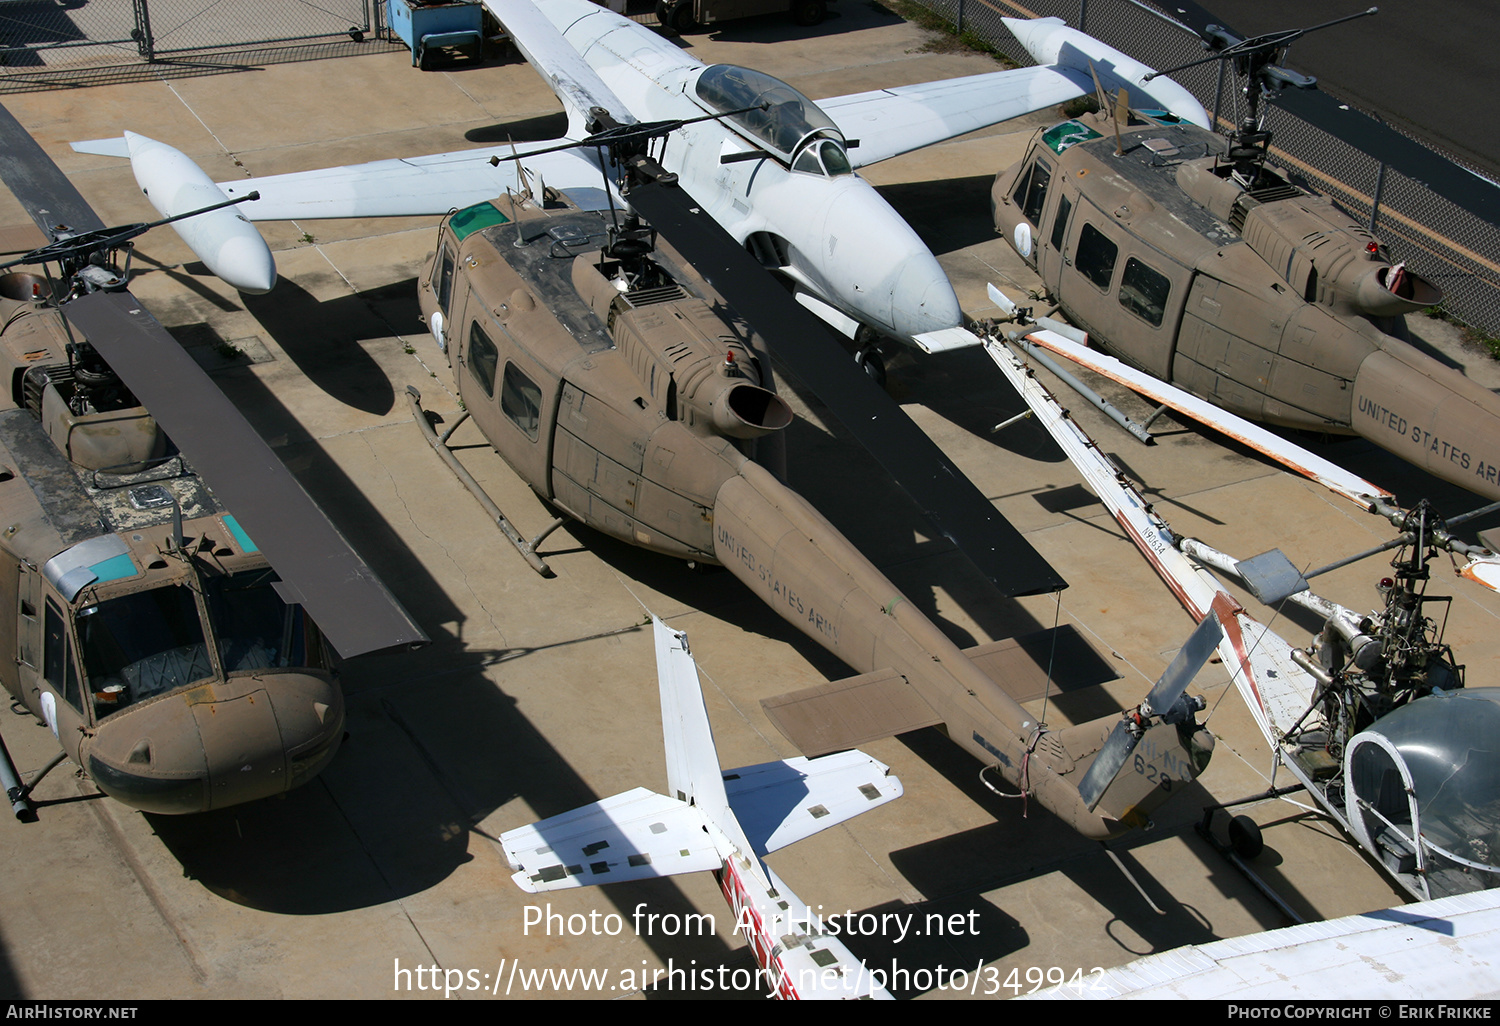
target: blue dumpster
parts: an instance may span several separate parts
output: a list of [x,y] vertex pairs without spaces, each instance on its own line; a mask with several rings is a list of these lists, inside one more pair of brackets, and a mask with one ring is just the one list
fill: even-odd
[[411,48],[413,67],[427,68],[438,51],[445,48],[455,48],[468,53],[477,59],[482,59],[484,9],[480,3],[463,0],[387,0],[387,19],[392,31]]

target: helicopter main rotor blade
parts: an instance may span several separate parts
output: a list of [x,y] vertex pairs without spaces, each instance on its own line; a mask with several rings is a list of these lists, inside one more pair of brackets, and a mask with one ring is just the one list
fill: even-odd
[[342,657],[426,642],[425,634],[202,368],[128,292],[93,292],[67,304],[66,313],[163,428],[272,564],[284,583],[283,598],[301,603]]
[[74,233],[103,229],[105,225],[73,184],[62,172],[23,126],[4,108],[0,106],[0,178],[25,208],[35,223],[51,240],[54,227],[65,226]]
[[[1500,188],[1372,117],[1317,89],[1286,88],[1271,93],[1267,98],[1278,107],[1358,149],[1492,225],[1500,226]],[[1210,24],[1245,39],[1242,33],[1226,25],[1223,20],[1191,0],[1167,0],[1166,11],[1207,41]]]
[[825,324],[803,307],[678,186],[652,182],[634,187],[627,198],[630,205],[675,246],[771,346],[774,357],[824,402],[835,417],[882,465],[917,504],[940,533],[952,541],[1002,593],[1012,596],[1050,592],[1066,587],[1066,582],[894,401],[861,370]]

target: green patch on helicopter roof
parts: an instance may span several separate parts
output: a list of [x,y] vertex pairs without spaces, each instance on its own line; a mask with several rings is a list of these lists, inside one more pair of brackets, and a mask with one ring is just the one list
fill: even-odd
[[233,516],[226,513],[222,518],[242,552],[249,554],[259,552],[258,547]]
[[475,232],[490,227],[507,223],[509,219],[487,201],[466,208],[454,214],[449,223],[455,235],[460,242]]
[[1070,120],[1054,127],[1045,132],[1042,137],[1044,143],[1059,154],[1071,146],[1101,137],[1101,133],[1076,120]]

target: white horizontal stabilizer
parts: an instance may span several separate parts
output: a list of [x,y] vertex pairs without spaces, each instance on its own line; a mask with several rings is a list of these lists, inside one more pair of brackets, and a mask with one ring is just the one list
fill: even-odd
[[501,835],[500,841],[508,861],[516,871],[512,879],[522,889],[532,893],[583,886],[656,878],[680,873],[720,869],[724,858],[714,840],[716,832],[706,830],[708,821],[700,809],[641,787]]
[[128,141],[122,136],[101,139],[77,141],[70,143],[71,148],[76,152],[126,158],[130,157]]
[[901,796],[903,789],[899,779],[889,774],[889,767],[855,749],[814,759],[798,758],[726,771],[723,776],[731,807],[757,855],[766,855]]

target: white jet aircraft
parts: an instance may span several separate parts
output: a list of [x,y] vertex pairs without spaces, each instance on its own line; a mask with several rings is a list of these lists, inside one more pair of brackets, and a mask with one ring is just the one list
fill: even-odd
[[795,895],[763,860],[764,855],[901,796],[902,786],[885,765],[855,749],[810,760],[798,758],[727,771],[721,770],[687,637],[653,616],[669,796],[639,788],[503,834],[500,840],[518,886],[529,893],[656,878],[686,872],[713,871],[736,919],[735,933],[747,939],[773,993],[779,998],[891,999],[878,977],[850,953],[823,918]]
[[[930,351],[972,343],[972,336],[956,329],[962,319],[957,297],[934,256],[907,223],[856,173],[857,168],[1095,91],[1095,74],[1104,89],[1127,88],[1134,107],[1162,109],[1206,126],[1209,116],[1186,90],[1165,78],[1143,81],[1151,69],[1056,19],[1005,20],[1026,46],[1053,64],[835,97],[815,102],[771,75],[731,65],[706,66],[670,39],[585,0],[486,0],[526,58],[551,84],[569,116],[566,137],[525,148],[538,152],[589,136],[598,107],[622,125],[724,116],[683,126],[666,137],[661,162],[729,234],[793,284],[799,300],[845,335],[875,343],[890,337]],[[261,198],[235,208],[246,219],[269,220],[441,214],[523,188],[517,167],[588,206],[607,204],[599,152],[588,146],[529,155],[478,149],[220,183],[229,198],[259,191]],[[137,141],[136,176],[153,200],[179,191],[175,162]],[[74,144],[88,151],[129,155],[119,139]],[[263,272],[257,267],[241,277],[258,283]]]

